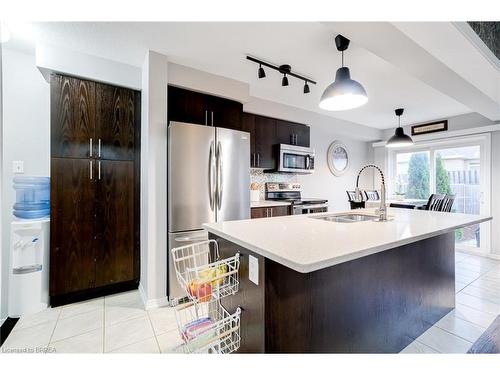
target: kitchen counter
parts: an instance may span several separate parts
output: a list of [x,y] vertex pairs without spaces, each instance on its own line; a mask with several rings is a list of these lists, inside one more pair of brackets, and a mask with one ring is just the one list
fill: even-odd
[[251,208],[262,208],[269,207],[284,206],[288,206],[292,204],[290,202],[282,201],[265,200],[261,200],[259,201],[251,201],[251,205],[250,203]]
[[[241,344],[239,352],[296,353],[397,353],[455,308],[455,229],[489,220],[485,216],[390,208],[388,212],[391,222],[362,221],[347,223],[326,221],[313,218],[326,214],[300,215],[216,223],[204,225],[218,245],[219,252],[224,259],[240,253],[239,284],[238,292],[223,299],[222,303],[229,312],[241,307],[244,312],[241,317]],[[354,214],[374,214],[374,209],[348,211]]]
[[[368,221],[352,223],[336,223],[312,218],[326,214],[297,215],[249,220],[243,220],[204,224],[204,228],[216,235],[226,239],[298,272],[306,273],[318,270],[406,244],[453,231],[458,228],[490,220],[489,216],[389,208],[388,215],[393,220],[385,222]],[[363,209],[346,212],[374,214],[375,209]]]

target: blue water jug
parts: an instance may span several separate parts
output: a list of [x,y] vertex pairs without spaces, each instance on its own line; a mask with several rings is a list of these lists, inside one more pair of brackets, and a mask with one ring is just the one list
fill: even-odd
[[26,219],[34,219],[46,217],[50,215],[50,177],[24,176],[15,176],[13,180],[13,186],[16,192],[16,202],[13,207],[13,213],[15,217]]

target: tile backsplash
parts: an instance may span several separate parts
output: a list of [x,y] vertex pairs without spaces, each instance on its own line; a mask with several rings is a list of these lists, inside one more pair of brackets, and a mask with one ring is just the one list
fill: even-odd
[[251,183],[256,183],[259,185],[260,197],[261,200],[265,199],[265,182],[282,182],[289,183],[298,182],[297,175],[293,174],[279,173],[264,173],[262,169],[251,168],[250,173],[250,177]]

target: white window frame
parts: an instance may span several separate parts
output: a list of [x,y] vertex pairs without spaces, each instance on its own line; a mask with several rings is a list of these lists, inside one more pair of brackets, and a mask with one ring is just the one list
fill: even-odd
[[[481,191],[481,215],[491,215],[491,194],[492,190],[491,181],[492,170],[491,159],[491,133],[483,133],[469,136],[463,136],[446,139],[441,139],[416,142],[414,146],[409,148],[397,148],[388,150],[387,157],[387,161],[388,181],[395,181],[396,173],[396,154],[424,151],[428,151],[430,164],[429,167],[429,184],[430,194],[435,193],[435,151],[445,148],[475,146],[481,146],[480,158],[481,174],[480,172],[481,186],[485,191]],[[486,255],[491,255],[492,251],[491,242],[491,221],[481,224],[481,248],[474,248],[467,246],[457,245],[457,249],[476,254],[480,253]],[[390,184],[388,191],[390,196],[394,195],[394,184]]]

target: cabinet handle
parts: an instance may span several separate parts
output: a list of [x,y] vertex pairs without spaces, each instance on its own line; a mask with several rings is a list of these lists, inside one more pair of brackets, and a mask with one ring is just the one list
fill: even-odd
[[101,155],[101,139],[98,139],[98,156],[100,159]]
[[98,161],[98,180],[101,180],[101,161]]
[[208,125],[208,112],[209,111],[205,110],[205,125]]
[[89,140],[89,157],[92,157],[93,151],[93,140],[91,137]]
[[90,176],[90,180],[93,180],[93,162],[91,159],[89,162]]
[[260,153],[257,153],[257,166],[260,167]]
[[211,126],[214,126],[213,115],[213,111],[211,111]]

